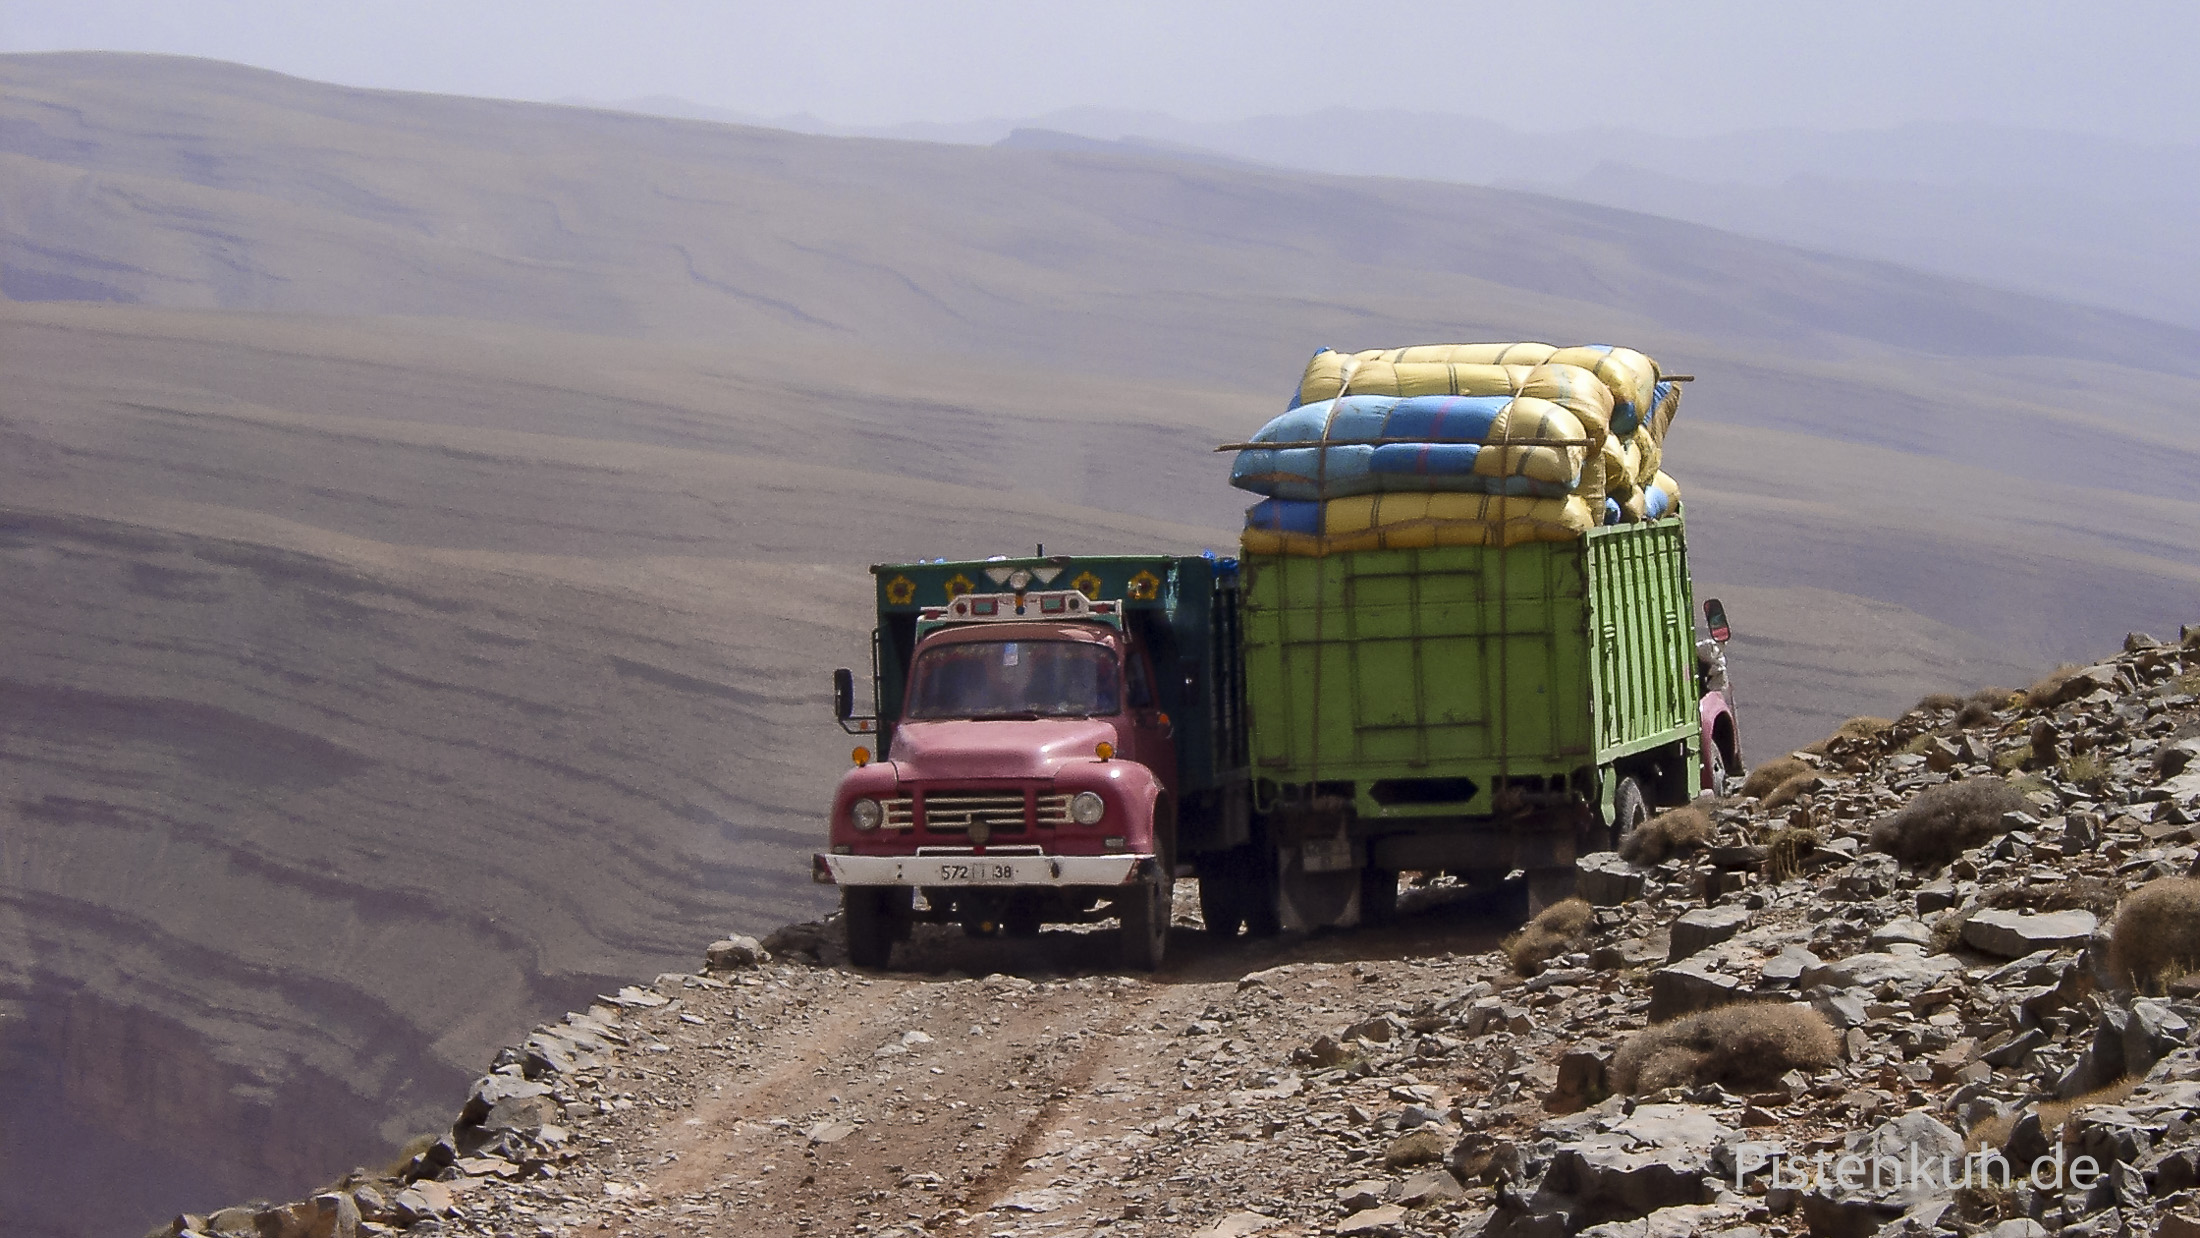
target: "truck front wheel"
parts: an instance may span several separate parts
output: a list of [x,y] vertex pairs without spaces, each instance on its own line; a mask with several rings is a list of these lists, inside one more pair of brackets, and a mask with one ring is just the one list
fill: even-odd
[[1154,871],[1139,880],[1119,897],[1116,909],[1120,925],[1122,964],[1131,970],[1152,971],[1160,967],[1165,953],[1167,932],[1173,909],[1174,880],[1164,864],[1156,863]]
[[851,962],[858,967],[884,969],[889,966],[892,948],[899,933],[899,920],[905,916],[912,902],[911,891],[904,887],[878,886],[856,886],[843,888],[842,901],[846,942]]

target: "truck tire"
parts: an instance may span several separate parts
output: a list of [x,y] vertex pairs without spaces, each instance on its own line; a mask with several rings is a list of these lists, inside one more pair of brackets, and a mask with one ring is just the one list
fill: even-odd
[[1281,890],[1278,871],[1279,861],[1274,849],[1261,835],[1243,849],[1243,862],[1240,869],[1242,900],[1248,936],[1255,938],[1274,938],[1282,932]]
[[1397,917],[1399,872],[1370,864],[1361,870],[1361,893],[1360,918],[1363,925],[1378,927],[1393,923]]
[[1214,855],[1202,862],[1199,877],[1199,899],[1202,916],[1208,935],[1223,940],[1233,940],[1247,920],[1247,902],[1250,891],[1249,863],[1243,848]]
[[1135,889],[1124,892],[1116,907],[1120,928],[1121,965],[1131,970],[1152,971],[1159,969],[1165,953],[1167,933],[1173,907],[1174,878],[1160,864],[1154,871],[1138,881]]
[[890,965],[892,947],[899,934],[898,913],[905,911],[912,900],[908,888],[881,886],[859,886],[842,889],[842,904],[846,941],[851,963],[859,967],[885,969]]
[[1612,824],[1612,844],[1615,850],[1624,846],[1629,836],[1649,818],[1648,797],[1641,782],[1633,776],[1622,777],[1614,791],[1614,818]]

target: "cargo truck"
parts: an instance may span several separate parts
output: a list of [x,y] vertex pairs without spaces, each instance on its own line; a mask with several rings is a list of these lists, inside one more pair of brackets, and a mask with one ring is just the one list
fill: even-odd
[[[1678,514],[1650,523],[1602,528],[1570,541],[1363,551],[1314,557],[1061,556],[877,565],[870,714],[857,713],[853,672],[835,671],[836,712],[845,730],[868,738],[832,799],[829,849],[814,858],[815,879],[840,886],[850,955],[859,966],[883,966],[916,921],[959,922],[971,934],[1031,934],[1047,923],[1117,918],[1124,964],[1150,970],[1162,961],[1176,876],[1195,875],[1206,929],[1220,937],[1388,919],[1404,872],[1445,873],[1484,887],[1524,872],[1531,908],[1565,896],[1579,854],[1616,845],[1659,806],[1683,802],[1742,764],[1730,687],[1698,658],[1683,524]],[[1706,604],[1715,649],[1728,633],[1716,601]]]

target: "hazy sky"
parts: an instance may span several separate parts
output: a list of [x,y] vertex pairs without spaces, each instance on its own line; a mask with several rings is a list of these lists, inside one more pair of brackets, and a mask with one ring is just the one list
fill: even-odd
[[1338,105],[1473,115],[1535,130],[1609,124],[1687,135],[1772,126],[1871,128],[1918,120],[1980,120],[2187,142],[2200,115],[2199,6],[2174,0],[2043,3],[2038,0],[1819,0],[1546,0],[1540,3],[1127,0],[1081,3],[1017,0],[813,0],[807,2],[511,0],[0,0],[0,50],[108,49],[171,52],[227,59],[340,83],[533,99],[669,95],[766,116],[801,111],[851,125],[1029,116],[1076,105],[1156,110],[1199,121],[1302,112]]

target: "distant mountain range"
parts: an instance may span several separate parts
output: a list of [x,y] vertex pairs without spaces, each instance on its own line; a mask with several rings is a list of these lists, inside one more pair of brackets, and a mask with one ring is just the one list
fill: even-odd
[[[200,59],[59,53],[0,58],[0,1225],[10,1238],[136,1232],[179,1209],[303,1191],[440,1120],[493,1051],[622,978],[693,965],[696,943],[822,908],[807,871],[823,804],[851,743],[828,718],[827,671],[868,665],[872,563],[1018,552],[1233,551],[1248,496],[1227,486],[1228,443],[1279,413],[1311,350],[1478,338],[1627,342],[1694,376],[1665,459],[1684,491],[1696,588],[1727,600],[1748,755],[1758,760],[1823,735],[1848,714],[1900,712],[1923,690],[2016,681],[2055,657],[2091,655],[2134,626],[2172,633],[2200,595],[2200,329],[1537,192],[1282,168],[1264,151],[1001,130],[978,145],[824,136],[560,106],[343,88]],[[1597,149],[1549,173],[1579,176],[1611,153]]]
[[1132,153],[1236,160],[1343,175],[1405,177],[1519,189],[1674,218],[1811,248],[1869,258],[2200,327],[2200,185],[2200,143],[2150,145],[2094,135],[1978,124],[1917,124],[1877,131],[1752,130],[1705,138],[1676,138],[1621,129],[1527,132],[1464,116],[1335,108],[1297,116],[1265,116],[1230,122],[1192,122],[1159,113],[1078,107],[1028,118],[862,127],[835,125],[807,115],[756,116],[661,96],[610,101],[560,100],[565,103],[820,134],[968,144],[1094,143]]

